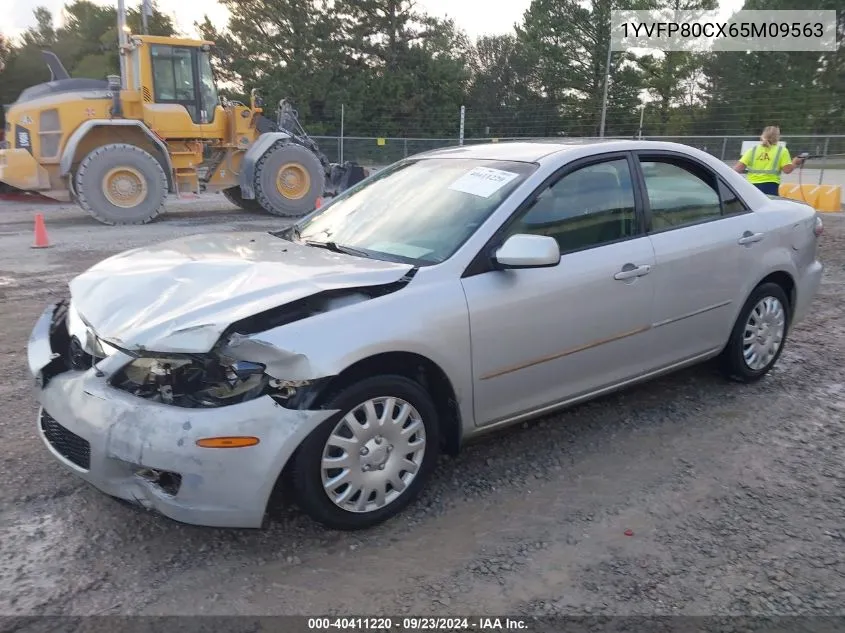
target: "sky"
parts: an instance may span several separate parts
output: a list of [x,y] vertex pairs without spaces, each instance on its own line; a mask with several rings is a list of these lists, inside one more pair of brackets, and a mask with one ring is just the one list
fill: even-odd
[[[530,4],[530,0],[509,0],[498,5],[495,11],[490,10],[490,0],[416,0],[419,9],[437,17],[450,17],[473,38],[479,35],[490,33],[503,33],[511,31],[513,24],[520,21],[523,14]],[[158,9],[174,17],[178,29],[193,35],[193,24],[207,14],[213,23],[220,28],[226,25],[228,11],[214,0],[196,0],[192,3],[181,0],[157,0]],[[43,6],[52,11],[57,27],[61,22],[60,12],[67,0],[0,0],[0,7],[4,16],[0,29],[5,35],[14,37],[35,23],[32,11],[38,6]],[[93,0],[99,4],[116,4],[116,0]],[[126,0],[127,6],[139,5],[138,0]]]

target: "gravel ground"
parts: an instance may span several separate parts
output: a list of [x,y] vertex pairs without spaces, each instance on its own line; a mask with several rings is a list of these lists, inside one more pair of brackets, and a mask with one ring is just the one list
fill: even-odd
[[[175,203],[160,221],[145,227],[105,227],[65,206],[0,203],[0,353],[6,361],[0,392],[0,439],[0,615],[53,614],[408,614],[635,615],[843,614],[845,610],[845,319],[845,214],[827,215],[822,245],[826,277],[808,318],[792,334],[780,362],[771,375],[753,387],[727,383],[705,365],[498,434],[471,446],[459,458],[445,458],[423,497],[399,518],[368,532],[351,534],[324,531],[291,507],[266,530],[224,530],[186,526],[112,500],[71,476],[50,458],[36,435],[24,347],[36,315],[73,275],[111,253],[178,234],[282,226],[276,218],[239,212],[217,198]],[[34,211],[44,211],[53,248],[30,250]]]

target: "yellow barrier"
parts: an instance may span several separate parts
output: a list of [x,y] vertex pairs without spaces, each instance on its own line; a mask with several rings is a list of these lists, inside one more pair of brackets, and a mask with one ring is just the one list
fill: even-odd
[[779,186],[779,194],[780,196],[804,202],[814,207],[817,211],[824,212],[838,212],[842,210],[842,187],[838,185],[827,185],[784,183]]

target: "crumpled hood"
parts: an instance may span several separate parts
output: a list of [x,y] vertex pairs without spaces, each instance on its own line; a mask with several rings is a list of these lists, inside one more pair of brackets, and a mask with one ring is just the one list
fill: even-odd
[[167,241],[148,247],[131,250],[103,260],[72,280],[69,285],[73,306],[101,339],[125,349],[164,352],[206,352],[212,348],[228,325],[257,313],[327,290],[370,286],[395,282],[411,269],[412,265],[367,259],[293,243],[266,233],[236,233],[199,235]]

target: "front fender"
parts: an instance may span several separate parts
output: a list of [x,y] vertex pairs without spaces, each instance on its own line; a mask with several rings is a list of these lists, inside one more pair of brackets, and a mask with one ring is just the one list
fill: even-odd
[[239,182],[241,190],[241,197],[244,199],[255,199],[254,183],[255,175],[255,168],[257,163],[267,150],[269,150],[277,141],[292,138],[289,134],[282,132],[270,132],[261,135],[246,152],[242,160],[240,172]]
[[175,193],[174,183],[172,176],[173,168],[171,159],[165,143],[155,136],[149,128],[141,121],[129,119],[92,119],[82,123],[69,137],[64,149],[60,162],[60,176],[64,177],[70,174],[76,152],[79,144],[90,131],[98,127],[138,127],[145,135],[159,150],[165,163],[164,170],[168,179],[168,185],[170,193]]

